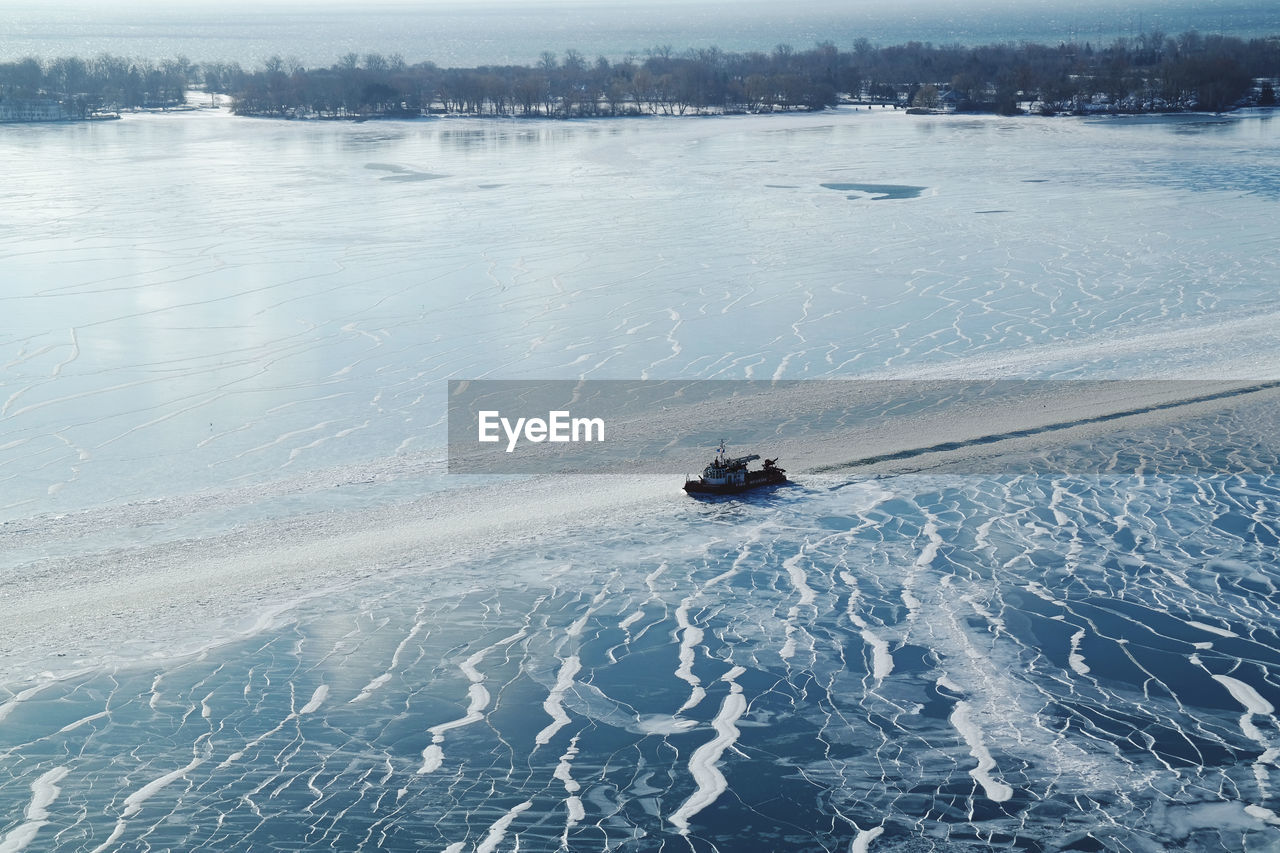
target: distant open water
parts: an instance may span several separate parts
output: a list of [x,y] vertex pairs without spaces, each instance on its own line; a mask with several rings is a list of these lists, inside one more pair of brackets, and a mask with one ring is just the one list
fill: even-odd
[[57,0],[45,3],[6,4],[0,11],[0,60],[109,53],[155,60],[182,55],[194,61],[235,61],[247,68],[258,68],[270,55],[293,58],[308,66],[328,66],[347,53],[398,53],[411,62],[430,60],[443,67],[537,63],[543,51],[577,50],[591,60],[600,54],[614,61],[664,44],[677,52],[714,46],[733,52],[771,51],[780,43],[804,50],[826,40],[847,51],[859,37],[883,45],[919,42],[975,44],[1029,41],[1053,44],[1065,41],[1104,43],[1154,32],[1175,35],[1190,30],[1248,37],[1280,34],[1280,8],[1266,3],[1155,2],[1076,4],[1025,2],[976,7],[940,2],[911,2],[889,6],[870,2],[825,3],[808,0],[782,5],[763,2],[519,3],[515,2],[411,4],[247,4],[243,3],[109,4]]

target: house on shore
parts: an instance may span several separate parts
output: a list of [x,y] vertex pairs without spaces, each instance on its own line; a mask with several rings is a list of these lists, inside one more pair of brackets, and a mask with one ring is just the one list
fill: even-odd
[[965,102],[968,99],[958,91],[953,89],[949,89],[938,96],[938,107],[945,112],[957,112]]

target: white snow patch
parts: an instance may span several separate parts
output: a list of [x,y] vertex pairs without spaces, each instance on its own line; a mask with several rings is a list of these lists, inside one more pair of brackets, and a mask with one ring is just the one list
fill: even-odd
[[697,748],[690,758],[688,766],[697,788],[694,792],[668,820],[684,836],[689,832],[689,819],[714,802],[727,788],[727,781],[716,765],[725,750],[735,743],[740,733],[735,724],[748,707],[741,687],[733,680],[746,672],[745,667],[735,666],[721,678],[730,684],[730,694],[725,697],[719,712],[711,723],[718,736]]
[[26,848],[34,839],[39,830],[49,822],[48,808],[56,799],[61,790],[57,784],[70,772],[67,767],[59,766],[46,771],[31,784],[32,798],[25,811],[25,821],[9,832],[0,843],[0,853],[18,853]]
[[1013,797],[1013,789],[993,776],[991,772],[997,769],[996,764],[985,744],[982,730],[971,718],[971,708],[968,702],[959,701],[949,720],[960,733],[970,748],[970,753],[978,762],[978,766],[970,771],[970,775],[980,784],[989,799],[995,802],[1005,802]]

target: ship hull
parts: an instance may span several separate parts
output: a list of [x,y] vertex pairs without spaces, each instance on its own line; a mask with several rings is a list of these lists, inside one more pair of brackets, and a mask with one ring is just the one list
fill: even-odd
[[710,484],[700,480],[687,480],[683,489],[689,494],[712,495],[738,494],[756,489],[780,484],[788,482],[787,478],[783,472],[748,472],[746,482],[742,484]]

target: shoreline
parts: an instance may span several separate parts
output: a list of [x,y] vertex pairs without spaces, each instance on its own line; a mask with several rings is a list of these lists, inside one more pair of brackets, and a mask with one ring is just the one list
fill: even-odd
[[849,101],[819,109],[784,109],[753,111],[712,110],[669,114],[638,111],[614,114],[560,116],[543,114],[527,115],[436,111],[413,114],[388,113],[384,114],[331,116],[321,115],[281,115],[265,113],[237,113],[225,102],[214,105],[190,103],[186,105],[162,108],[123,109],[104,115],[25,120],[0,120],[0,127],[12,127],[91,124],[119,121],[141,116],[162,116],[216,113],[231,117],[286,123],[319,124],[344,123],[348,124],[405,122],[410,123],[467,120],[485,120],[526,123],[551,122],[556,124],[589,121],[712,119],[748,117],[816,117],[848,111],[885,112],[923,118],[969,120],[985,118],[1016,120],[1025,118],[1059,120],[1077,119],[1156,120],[1187,118],[1222,119],[1274,114],[1280,105],[1242,105],[1219,111],[1192,109],[1170,109],[1135,111],[1104,111],[1058,112],[1048,115],[1028,110],[1008,115],[985,110],[957,111],[908,109],[895,104]]
[[[1161,114],[1188,111],[1226,112],[1243,106],[1276,106],[1278,43],[1274,35],[1247,41],[1222,35],[1206,39],[1193,29],[1136,49],[1123,37],[1108,45],[1075,41],[1056,46],[1025,41],[967,47],[914,41],[882,48],[862,37],[844,52],[828,39],[802,51],[779,43],[770,55],[761,51],[727,52],[714,47],[677,53],[668,45],[629,53],[624,60],[612,63],[602,54],[593,63],[573,47],[563,57],[544,49],[538,63],[440,67],[429,59],[410,64],[402,54],[348,53],[328,67],[311,67],[274,53],[253,71],[228,62],[191,63],[187,58],[135,61],[104,54],[91,62],[68,56],[44,64],[34,57],[0,70],[0,120],[60,120],[131,109],[181,107],[192,92],[221,93],[239,116],[365,120],[455,114],[533,118],[612,117],[634,115],[670,116],[818,111],[842,105],[903,108],[914,114],[1015,115]],[[70,85],[59,64],[75,68],[76,87]]]

